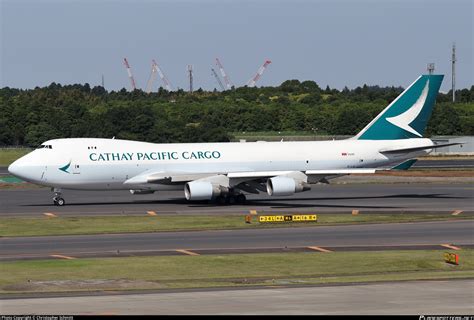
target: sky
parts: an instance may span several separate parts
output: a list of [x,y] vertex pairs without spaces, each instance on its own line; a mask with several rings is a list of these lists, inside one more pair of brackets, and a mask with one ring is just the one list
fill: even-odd
[[[194,66],[194,87],[209,90],[219,87],[211,72],[211,68],[217,69],[214,58],[219,57],[232,83],[238,86],[245,85],[267,58],[272,61],[256,86],[276,86],[289,79],[314,80],[322,87],[351,88],[364,85],[397,86],[406,87],[426,70],[427,63],[435,62],[435,72],[446,75],[440,91],[448,92],[451,87],[451,46],[456,43],[456,88],[470,88],[473,83],[474,68],[473,63],[473,0],[248,0],[113,0],[0,0],[0,87],[29,88],[46,86],[53,82],[64,84],[88,83],[92,86],[100,85],[103,74],[106,90],[130,89],[130,83],[123,62],[124,56],[128,59],[138,87],[145,89],[151,70],[151,60],[155,58],[174,88],[188,89],[187,64]],[[154,84],[154,90],[162,84],[158,76]]]

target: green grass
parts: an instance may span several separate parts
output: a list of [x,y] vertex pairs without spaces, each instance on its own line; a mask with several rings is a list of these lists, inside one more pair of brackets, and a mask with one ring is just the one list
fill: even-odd
[[24,181],[20,179],[13,176],[0,176],[0,183],[5,184],[15,184],[24,183]]
[[0,149],[0,166],[7,166],[11,164],[12,162],[26,154],[32,151],[32,149],[26,148],[6,148],[4,149]]
[[210,287],[223,286],[268,285],[335,283],[430,279],[474,278],[474,250],[467,249],[458,251],[460,258],[460,266],[449,265],[444,262],[443,251],[439,250],[356,252],[309,253],[248,254],[189,256],[111,258],[3,262],[1,266],[0,279],[0,293],[25,292],[111,290],[118,290]]
[[247,225],[244,220],[244,215],[169,215],[146,216],[144,212],[144,216],[111,216],[77,217],[62,217],[52,218],[40,216],[34,218],[0,217],[0,236],[34,236],[57,235],[90,234],[141,232],[175,231],[186,230],[205,230],[263,228],[297,226],[313,226],[335,224],[406,222],[463,219],[472,219],[474,215],[465,213],[457,216],[452,216],[448,213],[394,213],[382,214],[370,213],[353,216],[349,213],[331,214],[318,214],[318,222],[266,224],[257,223],[257,217],[253,217],[253,223]]

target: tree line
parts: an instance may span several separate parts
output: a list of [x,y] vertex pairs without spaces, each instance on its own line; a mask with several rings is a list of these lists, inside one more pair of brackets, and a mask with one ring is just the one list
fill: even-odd
[[[232,141],[232,132],[277,131],[302,131],[328,135],[354,135],[367,124],[385,107],[404,90],[400,87],[363,86],[352,89],[345,88],[341,90],[320,87],[313,81],[286,80],[280,86],[255,88],[241,87],[223,92],[198,90],[191,94],[181,89],[171,92],[161,88],[157,92],[148,94],[140,90],[106,91],[101,85],[91,88],[89,84],[62,85],[53,83],[48,86],[25,90],[6,87],[0,89],[0,146],[35,146],[49,139],[73,137],[99,137],[138,140],[161,143],[174,142],[203,142]],[[425,135],[474,135],[474,87],[456,91],[457,103],[451,103],[451,92],[440,93]]]

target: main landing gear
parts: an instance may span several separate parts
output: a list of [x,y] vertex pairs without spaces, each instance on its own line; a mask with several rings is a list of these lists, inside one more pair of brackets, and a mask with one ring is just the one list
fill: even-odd
[[222,195],[215,198],[215,200],[218,204],[223,205],[243,204],[246,200],[246,196],[243,194],[235,194],[229,193],[231,194]]
[[59,206],[63,206],[65,205],[65,201],[62,197],[61,189],[55,188],[53,189],[54,193],[53,201],[54,205]]

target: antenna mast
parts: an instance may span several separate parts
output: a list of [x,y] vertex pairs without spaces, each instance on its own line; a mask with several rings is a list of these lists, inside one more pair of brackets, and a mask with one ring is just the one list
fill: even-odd
[[126,66],[127,72],[131,82],[132,88],[134,91],[136,88],[136,86],[134,78],[132,74],[131,69],[128,62],[126,58],[124,58],[124,65]]
[[455,43],[453,43],[452,50],[452,100],[454,104],[455,102],[455,70],[456,54],[456,50]]
[[188,65],[189,79],[190,86],[188,87],[190,88],[189,91],[191,93],[193,93],[193,67],[192,65]]
[[435,68],[435,64],[433,63],[428,63],[427,68],[428,73],[431,75],[433,74]]
[[263,74],[266,68],[271,62],[270,60],[266,60],[263,65],[259,68],[256,75],[251,79],[247,82],[248,87],[254,87],[256,83],[256,81],[258,81]]

